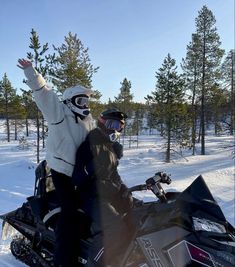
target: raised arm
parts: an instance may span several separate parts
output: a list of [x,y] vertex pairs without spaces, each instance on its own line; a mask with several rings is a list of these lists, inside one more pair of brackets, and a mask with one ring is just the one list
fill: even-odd
[[18,62],[20,64],[17,64],[18,67],[24,70],[25,69],[30,66],[32,66],[32,62],[28,60],[24,59],[19,59]]
[[33,91],[37,91],[39,90],[44,86],[46,86],[46,83],[44,79],[41,74],[40,75],[32,65],[32,62],[26,59],[19,59],[18,62],[17,66],[23,70],[25,75],[27,79],[26,83]]
[[17,66],[23,70],[25,75],[27,79],[26,84],[32,89],[35,100],[36,103],[38,107],[42,112],[45,119],[50,123],[56,123],[62,119],[63,119],[63,113],[62,106],[57,96],[50,87],[48,87],[45,80],[42,76],[42,75],[38,73],[36,69],[32,66],[32,62],[26,59],[19,59],[18,62]]

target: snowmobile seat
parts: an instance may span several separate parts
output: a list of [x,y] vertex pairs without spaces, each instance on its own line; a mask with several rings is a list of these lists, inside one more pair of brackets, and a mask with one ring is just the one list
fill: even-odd
[[58,202],[55,190],[50,171],[50,169],[47,164],[46,160],[43,160],[37,167],[35,171],[35,185],[34,196],[37,197],[41,198],[43,200],[44,206],[46,205],[45,209],[48,211],[52,210],[58,207]]
[[37,196],[45,196],[45,194],[51,191],[55,190],[52,180],[50,169],[47,164],[46,160],[43,160],[37,167],[35,171],[35,184],[34,195]]
[[[58,216],[61,211],[58,201],[54,185],[51,176],[50,169],[47,164],[46,160],[43,160],[37,167],[35,171],[35,185],[34,196],[29,199],[30,204],[34,214],[37,214],[40,218],[46,225],[47,227],[54,228],[54,224],[58,218]],[[81,228],[84,229],[84,233],[90,232],[90,222],[84,211],[78,208],[78,221]],[[79,195],[77,201],[79,202]]]

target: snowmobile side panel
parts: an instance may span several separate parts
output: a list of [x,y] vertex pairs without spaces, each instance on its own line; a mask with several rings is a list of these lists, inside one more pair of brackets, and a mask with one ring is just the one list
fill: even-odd
[[[148,260],[149,265],[152,266],[167,267],[174,266],[170,260],[169,256],[167,254],[167,250],[170,246],[174,246],[176,240],[181,240],[185,238],[189,233],[189,232],[179,227],[175,226],[173,227],[149,234],[142,236],[137,238],[137,240],[143,251],[143,252]],[[177,266],[178,267],[181,265]]]
[[216,266],[214,261],[212,257],[208,252],[204,250],[185,240],[183,240],[179,242],[179,243],[172,247],[168,250],[168,254],[174,267],[185,266],[188,264],[192,263],[192,262],[201,264],[201,266],[214,267]]

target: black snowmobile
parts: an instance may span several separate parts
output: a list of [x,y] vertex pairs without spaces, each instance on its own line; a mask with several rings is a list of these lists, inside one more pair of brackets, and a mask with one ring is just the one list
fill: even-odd
[[[163,173],[157,173],[152,177],[146,180],[145,184],[137,185],[129,189],[131,192],[151,189],[157,198],[156,201],[146,203],[134,198],[134,204],[133,213],[136,230],[124,254],[120,256],[121,262],[119,267],[199,267],[203,266],[214,267],[235,267],[235,228],[227,222],[220,208],[210,192],[201,175],[197,177],[190,186],[182,192],[165,192],[160,184],[170,184],[171,180],[169,176]],[[50,174],[47,170],[45,160],[39,164],[36,170],[35,191],[20,208],[0,216],[3,221],[2,238],[8,238],[14,228],[14,234],[10,246],[11,251],[14,256],[29,266],[48,267],[53,267],[53,250],[55,239],[54,232],[56,221],[60,212]],[[78,226],[84,230],[84,236],[80,241],[80,245],[83,249],[78,256],[78,266],[87,266],[87,251],[92,243],[92,234],[89,229],[87,218],[83,211],[78,209]]]

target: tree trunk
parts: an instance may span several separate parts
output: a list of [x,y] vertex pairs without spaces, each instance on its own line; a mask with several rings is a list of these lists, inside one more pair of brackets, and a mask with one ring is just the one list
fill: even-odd
[[170,161],[170,150],[171,136],[171,130],[170,123],[168,123],[167,128],[167,143],[166,158],[166,162],[169,163]]
[[26,129],[26,135],[28,138],[29,134],[29,131],[28,118],[25,119]]
[[231,127],[230,128],[230,135],[233,135],[234,131],[234,106],[235,102],[234,93],[234,65],[235,51],[233,51],[232,54],[232,68],[231,73],[232,71],[231,76],[231,108],[230,123]]
[[197,70],[196,63],[195,61],[194,68],[194,74],[193,89],[192,104],[191,102],[192,114],[192,146],[193,148],[192,155],[195,155],[196,136],[196,130],[197,114],[197,107],[195,103],[196,91],[196,85],[197,83],[196,79],[197,75]]
[[9,124],[9,119],[7,116],[6,121],[7,135],[7,141],[10,142],[10,124],[9,126],[10,122]]
[[129,137],[129,148],[131,148],[131,141],[132,143],[131,134]]
[[206,61],[205,55],[206,51],[205,50],[205,36],[204,34],[203,47],[203,57],[202,74],[202,83],[201,100],[201,155],[205,155],[205,59]]
[[197,122],[196,111],[196,107],[192,107],[194,108],[193,114],[194,112],[193,116],[193,120],[192,131],[192,142],[193,150],[192,155],[195,155],[196,147],[196,130]]
[[[205,155],[205,118],[204,103],[204,95],[203,96],[202,94],[201,110],[201,155]],[[204,94],[204,89],[203,90],[203,94]]]
[[40,130],[39,115],[39,111],[37,111],[36,123],[37,133],[37,145],[36,143],[37,149],[37,163],[41,162],[40,161],[40,155],[39,157],[40,149],[39,150],[40,142]]
[[42,147],[45,148],[45,123],[43,122],[45,122],[43,117],[42,119]]
[[17,140],[17,120],[15,118],[14,123],[15,136],[15,140]]

